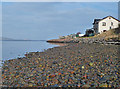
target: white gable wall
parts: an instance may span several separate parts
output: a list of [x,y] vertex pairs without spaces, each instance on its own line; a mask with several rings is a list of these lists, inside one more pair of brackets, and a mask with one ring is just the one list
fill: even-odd
[[[117,28],[119,23],[120,22],[116,20],[110,17],[111,18],[108,17],[102,20],[98,23],[98,33],[101,33],[105,30],[110,30],[110,28],[113,29],[113,28]],[[106,26],[103,26],[103,22],[107,23],[106,24]],[[112,27],[111,22],[113,22],[113,26]]]

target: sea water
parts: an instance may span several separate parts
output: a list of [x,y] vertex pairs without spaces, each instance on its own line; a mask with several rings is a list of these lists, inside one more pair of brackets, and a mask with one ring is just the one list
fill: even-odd
[[24,53],[25,54],[29,52],[39,52],[44,51],[44,49],[52,48],[60,45],[56,45],[48,43],[45,41],[2,41],[2,59],[3,61],[13,59],[20,57],[24,57]]

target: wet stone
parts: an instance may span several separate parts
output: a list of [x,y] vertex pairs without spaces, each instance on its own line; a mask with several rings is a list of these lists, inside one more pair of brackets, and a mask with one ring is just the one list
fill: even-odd
[[44,51],[46,52],[35,52],[27,53],[25,57],[20,59],[20,60],[15,59],[8,61],[7,61],[3,64],[3,68],[2,73],[3,84],[10,86],[14,86],[31,87],[37,86],[38,87],[81,87],[79,88],[86,87],[109,87],[107,86],[114,87],[119,87],[119,61],[116,55],[117,53],[117,46],[104,45],[94,44],[79,44],[75,43],[77,44],[69,44],[68,46],[64,47],[58,47],[46,50]]

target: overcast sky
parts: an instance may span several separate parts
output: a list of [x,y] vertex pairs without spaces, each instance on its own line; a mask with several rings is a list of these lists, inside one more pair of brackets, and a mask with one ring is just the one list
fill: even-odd
[[92,24],[94,19],[97,18],[103,18],[109,15],[114,16],[112,17],[118,18],[118,9],[117,2],[111,2],[97,3],[99,2],[93,3],[88,2],[82,3],[84,2],[77,2],[75,3],[71,2],[72,3],[59,2],[58,3],[52,2],[10,2],[11,3],[5,2],[2,5],[2,27],[3,37],[13,38],[18,39],[31,39],[42,40],[55,39],[59,37],[60,36],[66,35],[78,32],[80,32],[84,33],[86,29],[91,28],[92,28]]

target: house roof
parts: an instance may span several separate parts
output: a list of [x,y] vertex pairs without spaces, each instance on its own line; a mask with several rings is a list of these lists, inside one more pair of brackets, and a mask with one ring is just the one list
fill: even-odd
[[110,17],[118,21],[119,23],[120,21],[120,20],[117,19],[111,16],[106,16],[108,17],[104,17],[104,18],[99,21],[101,21],[109,17]]
[[102,19],[95,19],[95,21],[100,21]]
[[94,23],[92,24],[96,24],[95,23],[100,21],[102,19],[94,19]]
[[119,23],[120,21],[120,20],[117,19],[111,16],[106,16],[108,17],[105,17],[101,19],[94,19],[94,21],[93,26],[97,21],[97,23],[109,17],[110,17],[118,21]]

